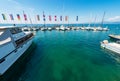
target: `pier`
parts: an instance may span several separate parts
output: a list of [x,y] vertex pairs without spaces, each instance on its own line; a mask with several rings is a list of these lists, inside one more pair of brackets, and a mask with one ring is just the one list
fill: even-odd
[[76,30],[80,30],[93,31],[108,31],[109,29],[105,27],[104,28],[102,27],[75,27],[77,26],[70,27],[66,26],[66,27],[62,25],[63,26],[50,27],[23,27],[22,30],[25,31],[50,31],[54,30],[61,31],[67,31]]

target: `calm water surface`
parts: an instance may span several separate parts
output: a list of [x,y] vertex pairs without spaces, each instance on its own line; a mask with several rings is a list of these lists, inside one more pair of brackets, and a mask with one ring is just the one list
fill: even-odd
[[26,68],[19,78],[19,80],[17,81],[120,81],[120,62],[119,60],[120,58],[113,53],[109,51],[101,49],[100,46],[100,41],[101,41],[105,39],[109,39],[108,34],[113,33],[119,33],[118,29],[120,30],[119,26],[110,26],[112,30],[111,30],[107,32],[103,32],[83,31],[81,30],[77,31],[65,31],[67,32],[59,31],[49,31],[45,32],[41,31],[36,32],[36,35],[34,39],[34,43],[36,44],[36,48],[32,53],[32,57],[25,67]]

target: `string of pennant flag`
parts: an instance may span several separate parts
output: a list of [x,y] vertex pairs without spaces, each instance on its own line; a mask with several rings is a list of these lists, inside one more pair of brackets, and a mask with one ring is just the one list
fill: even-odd
[[[59,21],[57,20],[63,21],[63,16],[55,16],[57,15],[53,16],[55,18],[52,20],[52,16],[50,15],[49,14],[48,19],[49,21]],[[28,21],[28,16],[23,12],[24,13],[23,16],[19,15],[21,14],[16,14],[16,16],[19,22],[20,21],[22,16],[23,18],[24,16],[24,20],[27,21]],[[14,16],[12,15],[14,14],[9,14],[10,20],[15,20]],[[3,20],[7,20],[6,14],[1,14],[3,19]],[[40,15],[36,15],[36,17],[37,21],[41,21]],[[46,16],[43,11],[43,21],[46,21]],[[69,21],[69,16],[66,16],[64,17],[65,21]],[[79,19],[78,15],[77,17],[76,15],[76,21],[80,20]]]

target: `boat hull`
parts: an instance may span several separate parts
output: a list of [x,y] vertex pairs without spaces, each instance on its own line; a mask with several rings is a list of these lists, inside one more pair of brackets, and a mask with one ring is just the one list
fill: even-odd
[[101,44],[101,47],[105,49],[109,50],[120,55],[120,45],[118,46],[116,46],[116,43],[110,43],[106,44]]
[[[20,57],[14,62],[11,66],[4,74],[0,76],[0,81],[7,81],[12,80],[10,81],[14,80],[12,81],[17,81],[17,79],[18,79],[20,75],[23,71],[25,68],[25,66],[28,61],[28,59],[29,61],[31,57],[31,53],[35,47],[35,44],[31,41],[30,47],[29,45],[28,47]],[[29,56],[28,57],[28,55],[29,55]],[[15,77],[15,78],[14,79],[14,77]]]
[[0,76],[4,74],[17,60],[22,56],[25,51],[29,48],[32,43],[32,38],[30,39],[21,46],[14,51],[8,56],[4,59],[6,60],[0,64]]

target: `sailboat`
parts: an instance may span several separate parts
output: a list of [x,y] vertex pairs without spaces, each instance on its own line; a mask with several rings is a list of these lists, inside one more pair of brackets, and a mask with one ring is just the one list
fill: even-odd
[[63,24],[62,26],[61,24],[60,29],[60,30],[65,31],[66,29]]
[[[96,27],[94,22],[94,26],[93,31],[106,31],[110,30],[106,27],[104,28],[103,26],[105,14],[105,12],[104,12],[101,24],[99,25],[101,26]],[[95,20],[96,22],[96,17]]]
[[104,12],[102,20],[101,25],[98,29],[100,31],[108,31],[109,29],[107,27],[103,28],[104,18],[106,13]]

